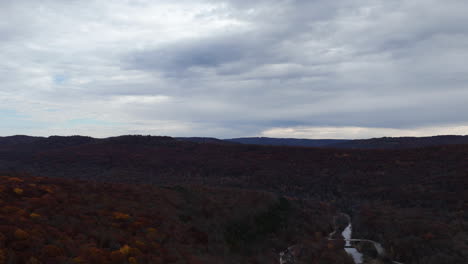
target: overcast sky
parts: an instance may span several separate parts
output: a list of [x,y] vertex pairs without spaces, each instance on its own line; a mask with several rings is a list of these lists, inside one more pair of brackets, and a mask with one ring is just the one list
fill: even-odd
[[208,136],[222,138],[253,136],[315,138],[363,138],[385,136],[418,136],[444,134],[468,134],[468,1],[464,0],[280,0],[227,0],[223,1],[205,0],[0,0],[0,136],[19,134],[50,136],[79,134],[100,137],[128,134],[183,136]]

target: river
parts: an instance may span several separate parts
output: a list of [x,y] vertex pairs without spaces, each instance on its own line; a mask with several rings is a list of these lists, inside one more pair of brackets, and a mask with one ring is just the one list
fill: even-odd
[[[345,250],[348,254],[352,256],[353,259],[356,264],[362,264],[363,262],[363,254],[359,252],[356,248],[351,245],[351,242],[354,241],[367,242],[372,243],[377,252],[379,256],[383,256],[385,255],[385,251],[381,244],[377,242],[371,240],[363,239],[353,239],[352,236],[352,226],[351,222],[350,222],[347,227],[343,230],[342,235],[345,241]],[[403,263],[395,261],[391,261],[395,264],[403,264]],[[334,231],[331,235],[335,233]]]
[[342,233],[342,235],[344,238],[346,244],[345,245],[345,250],[348,254],[352,256],[355,263],[358,264],[362,264],[363,262],[363,254],[359,252],[356,248],[352,247],[351,244],[352,226],[350,223],[344,230]]
[[[363,242],[372,243],[380,258],[385,256],[385,251],[381,244],[377,242],[371,240],[365,239],[356,239],[352,238],[352,227],[351,220],[349,216],[345,215],[348,219],[348,224],[345,229],[341,233],[345,241],[345,245],[344,249],[348,254],[352,256],[353,259],[356,264],[364,264],[364,255],[360,252],[353,246],[352,247],[351,242]],[[284,251],[280,253],[280,263],[285,264],[294,263],[295,258],[293,253],[294,249],[297,245],[289,247]],[[336,238],[333,238],[338,230],[336,230],[329,234],[329,240],[336,240]],[[403,263],[395,261],[390,261],[394,264],[403,264]]]

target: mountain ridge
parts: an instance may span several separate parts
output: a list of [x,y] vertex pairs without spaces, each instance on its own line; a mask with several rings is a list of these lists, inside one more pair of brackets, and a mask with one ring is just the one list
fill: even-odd
[[306,147],[332,148],[349,149],[403,149],[435,146],[464,144],[468,144],[468,136],[458,135],[442,135],[426,137],[386,137],[363,139],[313,139],[291,138],[250,137],[239,138],[221,139],[210,137],[179,137],[140,135],[126,135],[103,138],[96,138],[85,136],[58,136],[40,137],[21,135],[0,137],[0,146],[20,146],[23,144],[33,144],[40,145],[45,148],[61,147],[66,145],[70,146],[91,143],[96,143],[110,141],[122,141],[129,140],[135,143],[135,138],[146,138],[146,140],[156,140],[160,142],[164,140],[168,142],[173,141],[188,142],[200,144],[237,144],[252,145],[275,146]]

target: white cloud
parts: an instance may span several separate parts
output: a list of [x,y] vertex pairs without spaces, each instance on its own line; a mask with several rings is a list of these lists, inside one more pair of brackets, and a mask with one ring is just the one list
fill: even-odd
[[447,126],[427,127],[423,127],[404,129],[385,128],[367,127],[300,127],[278,128],[273,128],[263,131],[260,136],[268,137],[291,138],[329,139],[361,139],[381,137],[418,137],[440,135],[468,135],[468,125],[459,125],[457,126]]
[[[81,132],[91,135],[123,134],[138,131],[144,134],[199,135],[222,137],[251,136],[274,131],[279,127],[294,126],[321,128],[323,136],[334,135],[327,127],[366,127],[371,130],[341,129],[337,135],[378,135],[414,133],[418,135],[447,132],[461,133],[465,130],[436,130],[437,127],[453,126],[466,122],[468,73],[468,35],[466,10],[468,2],[452,0],[444,1],[373,1],[369,0],[347,1],[242,1],[183,0],[179,1],[151,0],[126,1],[84,0],[5,1],[0,4],[0,48],[0,108],[21,116],[0,116],[0,122],[8,120],[9,127],[0,131],[1,135],[16,134],[36,134]],[[89,119],[101,121],[101,125],[82,125],[67,129],[67,122],[75,119]],[[290,137],[298,132],[292,129]]]

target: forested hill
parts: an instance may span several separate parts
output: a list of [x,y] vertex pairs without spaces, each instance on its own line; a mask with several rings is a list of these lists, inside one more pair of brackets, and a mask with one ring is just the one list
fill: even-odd
[[[146,137],[149,138],[163,138],[195,143],[203,143],[229,145],[238,144],[273,146],[314,147],[327,148],[354,149],[405,149],[447,145],[468,144],[468,136],[445,135],[443,136],[421,137],[388,137],[365,139],[356,139],[352,140],[340,139],[308,139],[286,138],[250,137],[243,138],[221,139],[206,137],[178,137],[174,138],[166,137]],[[29,147],[38,147],[48,149],[58,147],[77,145],[87,143],[93,143],[117,140],[122,140],[126,137],[133,137],[131,136],[125,136],[101,139],[79,136],[73,136],[65,137],[61,136],[41,137],[33,137],[21,135],[16,136],[0,137],[0,146],[12,146],[21,147],[29,144]]]
[[323,147],[335,144],[347,142],[350,140],[326,139],[307,139],[285,138],[279,138],[257,137],[249,137],[247,138],[241,138],[225,139],[225,141],[246,144],[266,145],[273,146],[291,146],[314,147]]
[[468,258],[468,191],[468,144],[463,144],[401,149],[355,149],[317,148],[208,143],[184,141],[168,137],[134,136],[125,136],[102,139],[75,136],[71,137],[28,138],[22,137],[0,138],[0,172],[19,177],[25,173],[37,176],[59,177],[69,179],[84,179],[109,183],[139,183],[159,186],[193,184],[221,188],[268,191],[294,199],[305,199],[329,203],[351,215],[353,220],[353,234],[380,242],[390,253],[392,259],[408,264],[417,263],[465,263]]
[[276,263],[279,258],[278,253],[292,244],[306,241],[309,246],[308,263],[335,263],[352,264],[351,260],[339,246],[339,241],[331,249],[327,236],[331,229],[330,223],[335,211],[331,206],[322,202],[289,200],[272,193],[257,191],[197,186],[159,186],[108,183],[41,177],[13,177],[0,174],[0,263],[17,264],[63,263],[114,264],[161,264],[172,263],[203,264]]
[[[236,143],[273,146],[293,146],[310,147],[333,148],[356,149],[397,149],[416,148],[432,146],[438,146],[456,144],[468,144],[468,136],[444,135],[446,136],[418,137],[388,137],[365,139],[346,140],[344,139],[307,139],[285,138],[252,137],[246,138],[241,138],[225,139],[224,141]],[[221,142],[218,140],[216,141],[211,138],[206,138],[206,140],[200,140],[203,138],[197,138],[199,142]]]
[[282,192],[286,194],[299,194],[324,198],[344,194],[338,191],[353,185],[341,186],[342,182],[361,180],[369,184],[399,187],[400,184],[413,184],[435,180],[444,182],[444,186],[461,187],[455,183],[465,178],[468,165],[468,145],[452,145],[414,149],[372,150],[267,146],[235,144],[200,143],[178,140],[168,137],[136,136],[125,136],[103,139],[76,136],[66,137],[33,138],[35,140],[8,140],[4,137],[0,141],[0,171],[11,172],[27,172],[33,175],[91,179],[106,181],[152,183],[184,182],[266,189]]
[[434,146],[452,145],[459,144],[468,144],[468,136],[445,135],[447,136],[419,137],[389,137],[366,139],[357,140],[353,140],[331,144],[326,145],[326,147],[339,148],[364,149],[401,149],[416,148]]

